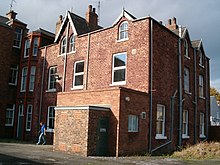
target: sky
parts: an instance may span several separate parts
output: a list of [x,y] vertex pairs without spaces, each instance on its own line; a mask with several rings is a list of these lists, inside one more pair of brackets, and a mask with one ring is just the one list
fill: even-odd
[[[100,25],[103,27],[110,27],[120,14],[123,8],[132,14],[137,18],[148,16],[150,16],[159,21],[163,21],[163,24],[167,24],[167,20],[173,17],[177,17],[177,24],[188,28],[191,40],[203,39],[202,40],[206,55],[210,58],[210,74],[211,86],[220,91],[220,38],[219,28],[220,26],[220,0],[100,0]],[[70,10],[76,14],[85,17],[85,12],[91,3],[98,13],[98,0],[15,0],[12,7],[13,10],[18,13],[17,18],[27,24],[30,31],[40,28],[50,31],[54,33],[55,29],[55,25],[58,19],[59,15],[65,16],[66,11]],[[0,15],[4,16],[9,11],[11,2],[13,0],[0,0]]]

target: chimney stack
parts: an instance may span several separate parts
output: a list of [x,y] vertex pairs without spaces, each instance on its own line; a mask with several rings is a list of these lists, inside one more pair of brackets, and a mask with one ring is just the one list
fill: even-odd
[[176,19],[174,16],[171,21],[171,19],[168,19],[168,25],[167,23],[166,27],[171,30],[175,30],[178,29],[178,25],[177,24]]
[[16,17],[17,13],[12,10],[10,11],[6,14],[6,15],[9,20],[16,19]]
[[94,30],[98,29],[98,16],[95,12],[95,8],[92,8],[92,5],[89,5],[86,13],[86,19],[88,26],[92,29],[90,30]]
[[61,26],[63,19],[63,17],[64,16],[60,15],[58,20],[56,24],[55,35],[57,34]]

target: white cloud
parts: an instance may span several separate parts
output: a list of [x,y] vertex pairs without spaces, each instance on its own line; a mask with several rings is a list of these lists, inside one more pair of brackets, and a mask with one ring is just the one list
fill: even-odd
[[210,85],[210,86],[216,88],[220,93],[220,77],[219,79],[211,80]]

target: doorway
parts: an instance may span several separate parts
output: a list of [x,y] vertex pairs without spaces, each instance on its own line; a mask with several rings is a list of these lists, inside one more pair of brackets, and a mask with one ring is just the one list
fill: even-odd
[[23,123],[24,113],[23,108],[23,104],[21,105],[19,105],[18,113],[18,117],[17,130],[17,137],[18,139],[22,139],[23,129],[22,131]]

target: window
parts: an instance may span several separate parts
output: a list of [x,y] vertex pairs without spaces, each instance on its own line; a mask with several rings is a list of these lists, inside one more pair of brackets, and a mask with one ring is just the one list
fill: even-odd
[[35,37],[33,43],[33,56],[37,56],[38,50],[38,37]]
[[204,118],[204,113],[200,113],[200,138],[204,138],[205,136],[205,132],[204,134],[205,129],[204,125],[205,127]]
[[117,84],[121,85],[119,84],[124,84],[126,83],[125,79],[126,69],[126,60],[127,56],[126,53],[119,53],[121,54],[117,54],[113,55],[113,67],[112,80],[112,84],[118,85]]
[[49,106],[48,108],[47,123],[47,131],[53,131],[54,127],[55,112],[54,107],[55,106]]
[[184,70],[184,91],[189,93],[190,89],[190,87],[189,82],[190,84],[189,75],[189,69],[185,67]]
[[204,97],[204,80],[202,75],[199,75],[199,95],[200,97]]
[[165,135],[165,106],[163,105],[158,104],[157,107],[157,114],[156,129],[156,139],[162,139],[166,138]]
[[6,111],[6,121],[5,126],[13,126],[14,120],[14,116],[15,104],[7,104]]
[[122,22],[119,28],[119,40],[124,40],[128,38],[128,23],[129,22],[126,21]]
[[27,75],[27,67],[24,67],[22,70],[21,84],[21,90],[19,91],[23,92],[26,91],[26,87]]
[[29,87],[29,91],[33,91],[34,89],[35,75],[36,70],[36,66],[32,66],[31,68],[30,79]]
[[49,75],[48,86],[48,90],[52,90],[55,91],[56,89],[56,82],[57,68],[56,66],[52,66],[54,67],[50,67],[49,70]]
[[69,52],[75,51],[75,37],[76,36],[72,35],[69,40]]
[[199,64],[200,66],[204,66],[203,63],[203,55],[201,49],[199,52]]
[[188,47],[188,43],[186,39],[184,41],[184,53],[185,57],[188,57],[189,59]]
[[30,40],[28,38],[25,42],[25,47],[24,54],[24,58],[28,57],[30,52]]
[[128,132],[138,132],[138,116],[134,115],[128,115]]
[[183,120],[182,127],[182,137],[185,138],[189,138],[188,133],[188,112],[189,111],[185,110],[183,112],[182,122]]
[[27,107],[27,111],[26,122],[26,131],[30,131],[31,129],[32,113],[32,105],[29,104]]
[[75,63],[74,70],[74,75],[73,88],[75,89],[79,89],[83,88],[83,84],[84,70],[84,61],[79,61]]
[[19,48],[21,47],[22,35],[22,29],[18,28],[15,28],[14,37],[14,39],[13,46]]
[[18,65],[16,65],[12,64],[10,68],[10,72],[9,83],[11,85],[17,85],[17,81],[18,71]]
[[66,43],[67,45],[66,41],[66,37],[64,37],[61,42],[61,54],[67,53],[66,52],[66,45],[67,47]]

